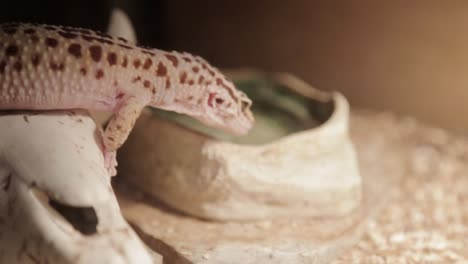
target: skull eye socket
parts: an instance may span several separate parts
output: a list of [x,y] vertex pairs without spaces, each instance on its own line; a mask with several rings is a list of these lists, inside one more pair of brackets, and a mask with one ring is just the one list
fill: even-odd
[[58,221],[58,223],[63,223],[67,226],[69,225],[74,229],[84,235],[92,235],[97,233],[98,218],[96,212],[94,208],[90,206],[89,207],[85,206],[82,207],[65,204],[53,199],[45,192],[36,187],[35,188],[35,183],[33,183],[32,192],[35,197],[39,203],[53,215],[57,218],[59,214],[63,218],[62,221]]
[[60,202],[50,199],[48,204],[57,211],[61,215],[78,231],[84,235],[91,235],[97,233],[97,229],[98,219],[95,211],[93,207],[76,207],[60,203]]

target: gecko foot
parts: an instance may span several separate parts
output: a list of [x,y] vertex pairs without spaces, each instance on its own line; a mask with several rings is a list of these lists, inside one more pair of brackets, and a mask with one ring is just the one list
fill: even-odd
[[116,151],[110,151],[104,150],[104,158],[105,166],[111,176],[115,176],[117,173],[116,167],[118,163],[117,164],[116,155]]

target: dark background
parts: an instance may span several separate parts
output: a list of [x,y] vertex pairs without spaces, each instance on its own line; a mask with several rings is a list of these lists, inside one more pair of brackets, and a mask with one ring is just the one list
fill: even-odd
[[411,115],[430,123],[460,131],[468,131],[468,1],[413,1],[395,0],[391,1],[349,0],[311,1],[307,0],[285,1],[242,0],[232,1],[207,0],[189,1],[176,0],[104,1],[1,1],[0,21],[25,21],[76,26],[102,30],[106,29],[111,7],[117,5],[127,11],[135,26],[140,44],[163,49],[183,50],[201,55],[218,67],[252,67],[275,71],[287,71],[297,75],[321,89],[341,91],[348,97],[355,108],[359,107],[390,111],[406,115]]

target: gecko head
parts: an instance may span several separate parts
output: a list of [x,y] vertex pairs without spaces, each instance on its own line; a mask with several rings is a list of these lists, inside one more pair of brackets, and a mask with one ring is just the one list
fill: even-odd
[[217,81],[211,86],[207,88],[208,92],[204,98],[205,102],[205,117],[201,121],[206,124],[212,126],[240,135],[245,134],[252,128],[254,122],[254,118],[250,108],[253,102],[241,91],[236,89],[233,83],[224,79],[224,82]]
[[[179,101],[185,104],[185,109],[179,109],[180,112],[184,112],[192,115],[197,119],[206,125],[222,129],[228,132],[240,135],[245,134],[252,128],[254,122],[254,118],[250,109],[252,102],[243,92],[237,89],[233,82],[227,79],[221,71],[199,56],[194,56],[188,53],[182,53],[180,54],[174,53],[182,57],[180,67],[192,70],[184,71],[180,76],[180,82],[185,85],[186,93],[179,93],[181,97]],[[183,100],[189,93],[192,98],[196,97],[196,100]]]

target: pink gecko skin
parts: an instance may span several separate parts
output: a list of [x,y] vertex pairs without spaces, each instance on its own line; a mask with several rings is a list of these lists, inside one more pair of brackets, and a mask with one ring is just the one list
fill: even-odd
[[[108,163],[115,156],[115,152],[125,141],[142,109],[147,105],[190,115],[206,124],[239,134],[247,133],[254,121],[250,110],[251,102],[244,93],[236,89],[232,82],[226,79],[221,72],[207,63],[204,59],[187,53],[169,52],[137,46],[122,38],[114,38],[106,34],[86,29],[34,24],[9,23],[0,25],[0,109],[44,110],[57,109],[72,109],[76,108],[112,111],[114,114],[105,130],[103,140]],[[115,160],[106,165],[114,173]]]

